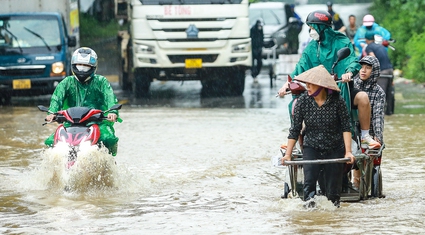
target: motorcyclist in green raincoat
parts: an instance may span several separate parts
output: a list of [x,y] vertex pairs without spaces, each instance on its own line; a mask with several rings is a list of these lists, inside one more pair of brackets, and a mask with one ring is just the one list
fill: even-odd
[[[87,47],[83,47],[78,49],[73,53],[71,61],[71,68],[73,75],[64,78],[57,86],[51,98],[49,110],[52,113],[72,107],[87,107],[102,110],[106,110],[118,102],[118,101],[108,80],[103,76],[95,74],[97,67],[98,59],[95,51]],[[100,129],[100,136],[99,141],[108,148],[110,154],[116,157],[118,139],[115,135],[115,131],[113,127],[115,121],[117,121],[119,113],[116,109],[107,113],[107,120],[97,123]],[[53,146],[54,140],[54,133],[44,141],[47,146]],[[54,118],[53,113],[46,116],[46,121],[51,122]],[[65,127],[68,125],[64,123]]]
[[[358,73],[361,67],[355,54],[354,48],[348,37],[341,33],[332,29],[332,17],[327,11],[318,10],[310,13],[307,18],[306,23],[310,28],[310,35],[313,40],[308,44],[294,70],[291,74],[291,77],[294,78],[301,73],[319,65],[323,65],[331,74],[331,69],[337,57],[337,51],[345,47],[349,48],[351,52],[349,56],[338,63],[334,69],[334,73],[344,82],[338,83],[341,93],[345,100],[348,110],[358,109],[358,114],[362,135],[362,145],[368,148],[379,148],[380,144],[374,140],[369,134],[370,120],[371,111],[369,98],[366,93],[354,88],[352,77]],[[279,96],[284,96],[288,88],[288,83],[285,83],[279,91]]]

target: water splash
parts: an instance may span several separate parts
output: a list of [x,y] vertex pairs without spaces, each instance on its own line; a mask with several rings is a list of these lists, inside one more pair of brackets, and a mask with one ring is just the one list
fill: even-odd
[[[97,197],[105,194],[109,195],[113,195],[118,192],[125,193],[131,193],[139,191],[141,186],[140,178],[133,175],[131,171],[124,166],[117,165],[115,158],[109,154],[107,148],[88,145],[81,145],[78,152],[78,156],[73,166],[67,169],[68,157],[70,149],[66,144],[59,144],[52,148],[46,149],[41,152],[41,161],[38,166],[25,174],[25,179],[20,181],[22,188],[30,190],[46,190],[60,194],[65,194],[69,196],[90,195]],[[149,187],[148,180],[142,184],[145,188]]]

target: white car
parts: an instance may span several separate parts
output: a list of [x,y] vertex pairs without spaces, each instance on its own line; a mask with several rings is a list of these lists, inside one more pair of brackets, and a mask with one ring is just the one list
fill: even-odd
[[261,19],[264,24],[263,28],[264,38],[264,48],[271,48],[274,44],[272,38],[272,34],[276,32],[280,28],[288,24],[288,19],[287,14],[285,10],[285,4],[290,11],[290,7],[288,4],[281,2],[259,2],[257,3],[251,3],[249,6],[249,14],[250,26],[254,25],[258,19]]
[[[302,21],[296,18],[295,17],[290,4],[282,2],[260,2],[250,4],[249,9],[249,15],[251,28],[259,19],[263,22],[264,44],[262,53],[264,58],[270,58],[273,54],[277,55],[284,54],[298,54],[299,42],[298,36],[302,29]],[[275,48],[275,50],[271,49]]]

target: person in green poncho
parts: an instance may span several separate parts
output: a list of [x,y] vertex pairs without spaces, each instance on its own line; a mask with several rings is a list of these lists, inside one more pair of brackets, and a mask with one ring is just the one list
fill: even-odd
[[[96,74],[98,60],[96,52],[90,48],[86,47],[81,47],[73,53],[71,61],[71,68],[73,75],[68,76],[61,81],[56,88],[51,98],[49,110],[52,113],[72,107],[87,107],[102,110],[106,110],[118,103],[118,101],[108,80],[103,76]],[[117,121],[119,113],[116,109],[107,113],[107,119],[98,124],[100,129],[100,136],[99,141],[108,148],[110,154],[116,157],[117,151],[118,137],[115,136],[114,123]],[[54,133],[45,140],[45,144],[50,147],[54,145]],[[46,118],[47,123],[54,120],[55,114],[49,114]]]
[[[345,47],[349,48],[351,53],[348,57],[342,60],[335,66],[334,71],[343,82],[337,84],[341,91],[341,95],[345,100],[348,110],[354,110],[358,109],[358,115],[361,131],[361,143],[363,147],[372,149],[380,147],[380,143],[376,141],[369,135],[370,119],[371,111],[369,98],[366,93],[354,88],[352,77],[358,73],[361,67],[355,54],[353,45],[345,35],[332,29],[332,16],[326,11],[317,10],[310,13],[307,17],[306,23],[310,28],[310,35],[313,40],[308,44],[294,70],[291,74],[292,78],[318,65],[322,65],[331,73],[331,69],[337,57],[337,51]],[[284,96],[288,87],[288,83],[285,83],[279,91],[279,96]]]

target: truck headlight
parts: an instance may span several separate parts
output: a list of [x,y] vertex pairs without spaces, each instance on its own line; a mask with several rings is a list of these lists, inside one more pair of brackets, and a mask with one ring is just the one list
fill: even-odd
[[154,47],[146,45],[140,44],[135,44],[135,51],[136,53],[153,54],[155,53],[154,48]]
[[250,50],[250,44],[248,43],[244,43],[242,44],[234,45],[232,49],[232,53],[238,53],[249,52]]
[[63,62],[56,62],[52,64],[52,68],[51,70],[52,74],[57,75],[55,76],[61,75],[65,72],[64,70],[64,66]]

